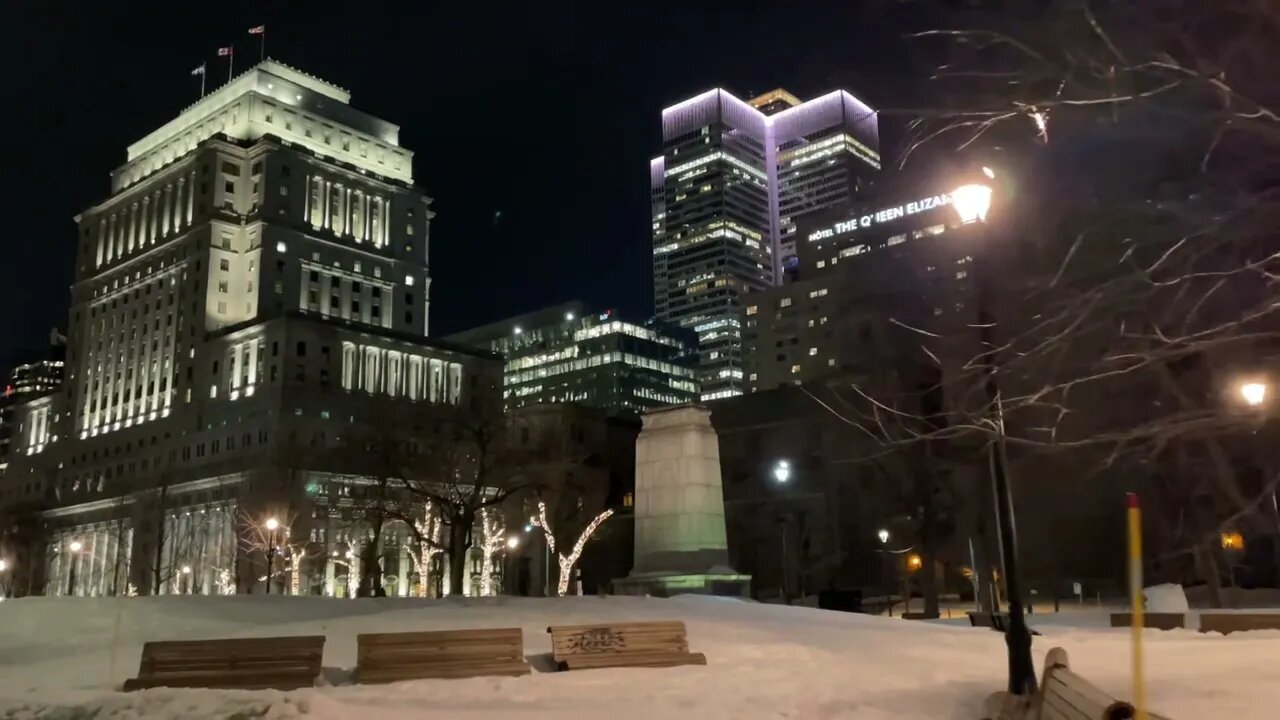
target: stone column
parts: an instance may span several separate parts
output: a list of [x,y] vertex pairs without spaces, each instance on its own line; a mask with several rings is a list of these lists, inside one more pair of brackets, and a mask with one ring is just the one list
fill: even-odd
[[614,582],[616,592],[624,594],[650,594],[662,596],[678,592],[726,595],[747,595],[750,578],[729,569],[719,455],[718,439],[710,421],[710,411],[705,406],[693,404],[660,409],[645,414],[636,449],[635,533],[634,564],[630,577]]

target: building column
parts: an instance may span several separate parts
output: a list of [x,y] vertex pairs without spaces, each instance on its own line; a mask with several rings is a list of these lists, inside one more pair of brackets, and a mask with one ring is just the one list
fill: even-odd
[[399,596],[403,597],[408,596],[409,592],[408,579],[408,569],[411,562],[408,551],[405,545],[401,543],[399,547],[397,590]]

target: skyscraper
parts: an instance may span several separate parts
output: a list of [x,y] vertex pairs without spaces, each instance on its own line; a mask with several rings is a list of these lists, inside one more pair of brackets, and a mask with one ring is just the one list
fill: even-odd
[[[225,592],[230,567],[252,574],[236,545],[244,518],[277,511],[297,539],[311,539],[312,566],[297,569],[293,581],[313,592],[323,583],[332,594],[336,532],[329,512],[313,506],[312,496],[360,479],[362,453],[338,445],[358,429],[408,408],[471,408],[495,398],[502,371],[497,356],[426,338],[430,278],[427,262],[430,200],[413,185],[412,153],[399,145],[399,127],[351,107],[348,91],[269,59],[210,93],[128,148],[127,162],[112,173],[110,196],[80,214],[64,383],[60,391],[17,406],[10,468],[0,486],[0,511],[21,507],[39,515],[48,533],[24,563],[45,569],[29,586],[51,593],[111,594],[132,583],[144,591],[176,592],[175,567],[192,568],[182,586],[200,592]],[[352,463],[338,471],[330,464],[338,454]],[[72,590],[67,577],[82,578]]]
[[650,162],[653,225],[655,313],[659,319],[694,330],[699,336],[699,363],[704,401],[744,392],[738,297],[782,282],[785,265],[793,262],[795,222],[804,215],[848,201],[866,178],[879,168],[877,119],[873,110],[845,91],[836,91],[804,103],[784,90],[776,90],[746,102],[718,87],[663,110],[663,154]]

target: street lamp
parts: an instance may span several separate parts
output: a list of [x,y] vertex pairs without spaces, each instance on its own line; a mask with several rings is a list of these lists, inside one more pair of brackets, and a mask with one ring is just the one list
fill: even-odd
[[506,542],[507,547],[514,550],[519,546],[520,542],[520,537],[512,535],[508,538]]
[[76,567],[78,562],[78,553],[82,550],[83,546],[81,542],[77,540],[72,540],[68,546],[71,553],[71,561],[69,570],[68,587],[67,596],[75,596]]
[[784,483],[788,482],[791,476],[791,467],[788,461],[784,459],[776,462],[773,468],[772,472],[775,479],[778,483]]
[[191,586],[191,579],[190,577],[192,570],[189,565],[184,565],[181,569],[181,573],[183,576],[183,588],[184,594],[190,594]]
[[1267,398],[1268,385],[1262,382],[1252,381],[1239,384],[1239,391],[1240,397],[1245,404],[1251,407],[1261,407]]
[[[1025,621],[1018,563],[1016,528],[1012,495],[1009,483],[1001,396],[997,376],[999,360],[996,350],[998,346],[993,336],[995,323],[990,308],[990,261],[977,263],[975,281],[979,335],[991,423],[996,434],[995,442],[988,443],[989,463],[995,499],[996,522],[1002,555],[1009,609],[1009,621],[1005,635],[1008,657],[1010,694],[1028,698],[1035,694],[1037,684],[1031,652],[1031,636]],[[956,188],[951,194],[952,204],[961,223],[975,225],[974,233],[984,232],[994,192],[990,185],[971,183]],[[989,179],[994,179],[995,173],[985,166],[982,173]],[[986,261],[994,256],[998,246],[984,252]]]
[[265,527],[268,532],[268,541],[269,545],[268,556],[268,571],[266,579],[266,594],[270,594],[272,581],[274,558],[276,551],[275,543],[276,541],[276,532],[280,524],[277,518],[271,517],[265,521]]
[[889,540],[890,536],[889,530],[882,528],[877,533],[879,539],[882,544],[886,544]]

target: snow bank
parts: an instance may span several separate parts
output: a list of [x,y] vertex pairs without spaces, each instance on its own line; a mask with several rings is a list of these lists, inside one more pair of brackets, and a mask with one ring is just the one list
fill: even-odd
[[1146,611],[1156,613],[1186,613],[1190,609],[1186,595],[1181,585],[1175,584],[1162,584],[1145,588],[1143,592],[1144,598],[1144,606]]
[[[216,718],[406,720],[410,718],[460,718],[464,720],[596,718],[654,720],[662,718],[971,719],[978,716],[984,696],[1004,686],[1005,659],[1002,635],[986,630],[711,598],[494,598],[433,601],[395,598],[356,600],[243,596],[94,599],[25,599],[0,603],[0,719],[19,720],[83,718],[212,720]],[[1280,632],[1243,633],[1226,637],[1148,630],[1149,695],[1154,708],[1179,720],[1230,717],[1237,720],[1274,717],[1274,689],[1280,682]],[[136,672],[142,643],[146,640],[280,635],[326,634],[325,687],[291,692],[157,689],[127,694],[112,691]],[[354,660],[356,633],[513,626],[523,627],[526,651],[536,670],[529,677],[415,681],[381,686],[345,685]],[[709,665],[661,669],[616,669],[563,673],[548,673],[548,624],[646,619],[685,619],[692,649],[706,654]],[[1095,612],[1035,617],[1044,636],[1035,638],[1037,663],[1053,644],[1067,647],[1075,667],[1115,694],[1128,695],[1128,631],[1076,626],[1096,624]]]

